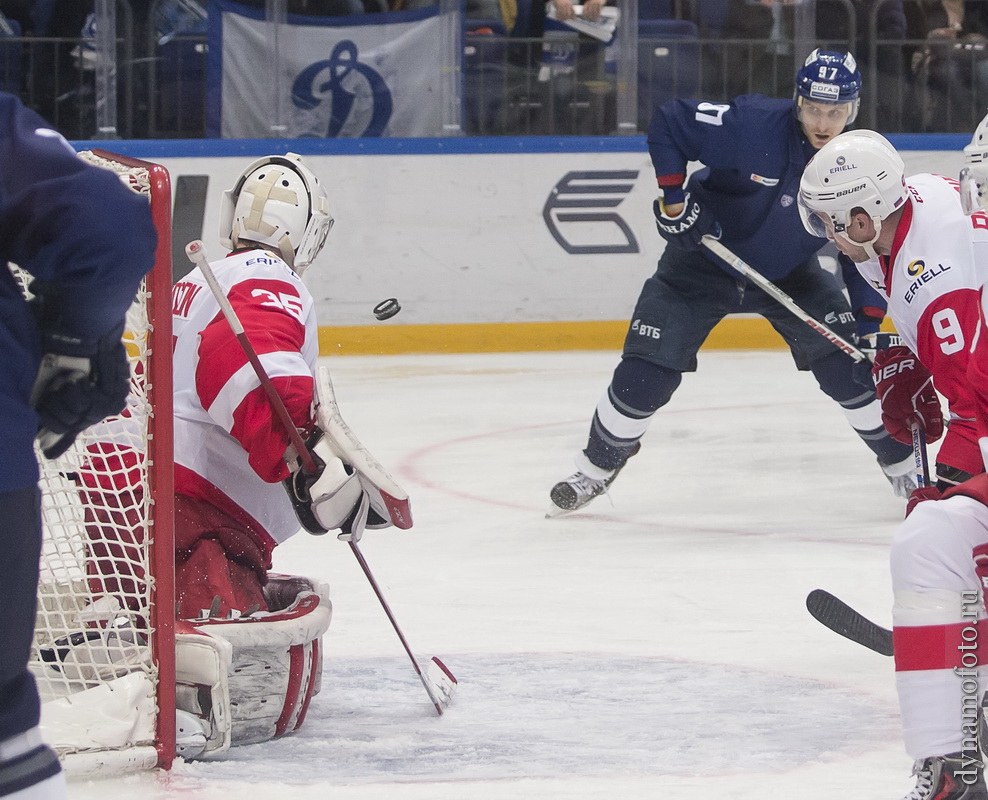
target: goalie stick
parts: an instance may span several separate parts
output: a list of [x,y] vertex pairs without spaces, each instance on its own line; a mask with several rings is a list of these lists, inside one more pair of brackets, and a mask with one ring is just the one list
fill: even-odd
[[885,656],[893,656],[893,632],[872,622],[838,598],[823,589],[815,589],[806,597],[806,607],[810,614],[821,623],[840,635]]
[[[246,334],[241,322],[210,267],[202,240],[194,240],[186,245],[186,255],[193,264],[199,268],[233,332],[266,393],[273,410],[285,429],[305,470],[313,474],[317,471],[316,463],[301,437],[284,403],[267,374]],[[443,662],[433,656],[427,671],[423,671],[402,632],[356,541],[351,538],[347,542],[397,635],[438,714],[442,715],[451,701],[457,685],[457,680]],[[396,527],[407,528],[411,525],[406,496],[393,483],[388,486],[398,498],[388,495],[395,505],[389,504],[388,511]],[[345,426],[336,406],[330,383],[329,396],[323,399],[332,406],[329,414],[340,430],[344,431],[364,458],[376,463]],[[352,535],[361,531],[344,531]],[[328,372],[324,378],[328,384]],[[399,501],[404,498],[404,507]]]

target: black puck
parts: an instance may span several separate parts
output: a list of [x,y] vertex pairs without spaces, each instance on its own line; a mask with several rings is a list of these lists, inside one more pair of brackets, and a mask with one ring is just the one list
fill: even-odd
[[383,321],[395,316],[401,310],[401,306],[396,298],[388,298],[374,306],[373,313],[377,319]]

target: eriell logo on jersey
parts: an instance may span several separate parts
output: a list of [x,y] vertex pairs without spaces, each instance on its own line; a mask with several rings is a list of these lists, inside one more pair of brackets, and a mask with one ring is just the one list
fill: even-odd
[[919,289],[928,282],[943,274],[951,269],[950,265],[937,264],[937,267],[928,267],[923,260],[915,260],[908,265],[905,270],[907,274],[917,279],[912,281],[903,296],[904,303],[910,304],[914,299]]

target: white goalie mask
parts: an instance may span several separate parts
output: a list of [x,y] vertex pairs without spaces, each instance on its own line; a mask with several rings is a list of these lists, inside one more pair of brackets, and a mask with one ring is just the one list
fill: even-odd
[[968,215],[983,210],[988,210],[988,115],[979,124],[974,133],[971,142],[963,150],[967,166],[962,169],[959,176],[960,186],[960,197],[963,210]]
[[[873,246],[881,231],[881,221],[903,206],[908,196],[904,180],[904,163],[890,143],[879,134],[867,129],[840,134],[820,149],[807,165],[800,182],[798,208],[804,227],[809,233],[822,238],[833,238],[839,235],[856,246],[864,247],[871,258],[876,256]],[[847,237],[846,230],[855,209],[861,209],[875,221],[875,235],[869,242],[856,242]]]
[[220,237],[223,245],[232,249],[247,241],[274,247],[299,276],[314,260],[322,248],[334,221],[330,211],[326,192],[317,177],[303,164],[300,155],[288,153],[283,156],[266,156],[250,164],[242,174],[233,189],[224,192],[220,214]]

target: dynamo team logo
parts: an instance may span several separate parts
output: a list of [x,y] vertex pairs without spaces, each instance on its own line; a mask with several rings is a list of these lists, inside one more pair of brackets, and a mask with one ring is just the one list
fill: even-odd
[[381,137],[391,119],[393,111],[393,100],[391,92],[381,75],[369,65],[360,62],[357,45],[352,40],[343,40],[336,44],[328,59],[313,63],[299,73],[292,85],[292,103],[302,111],[316,111],[328,105],[328,123],[325,137],[332,138],[338,137],[347,125],[358,128],[352,135],[360,137]]

